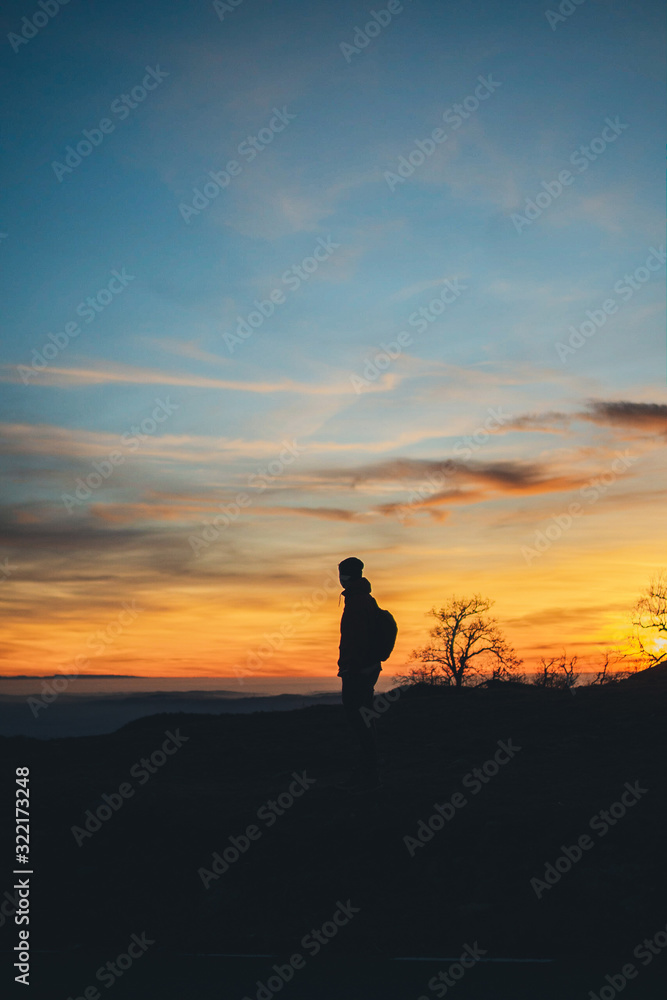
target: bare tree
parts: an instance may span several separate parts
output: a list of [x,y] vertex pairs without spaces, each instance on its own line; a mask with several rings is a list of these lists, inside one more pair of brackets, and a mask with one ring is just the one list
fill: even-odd
[[[494,602],[477,594],[469,598],[453,596],[448,605],[439,609],[433,608],[427,613],[436,619],[436,624],[430,631],[432,642],[426,646],[413,652],[411,658],[418,660],[425,665],[432,665],[430,676],[444,679],[459,689],[470,676],[493,673],[496,678],[508,678],[521,662],[503,636],[496,620],[485,615]],[[415,673],[421,673],[426,667],[415,668]]]
[[[645,667],[651,667],[667,661],[667,571],[661,571],[658,575],[652,578],[648,586],[635,604],[632,621],[635,631],[632,640]],[[654,649],[650,648],[651,643],[656,643]]]
[[537,686],[559,689],[571,690],[575,685],[580,675],[576,668],[578,657],[574,656],[568,660],[565,651],[558,656],[547,659],[541,658],[541,669],[534,675],[532,683]]
[[590,682],[590,686],[599,686],[612,684],[631,676],[633,672],[632,670],[611,670],[612,666],[622,661],[626,660],[626,654],[616,649],[606,650],[603,656],[603,661],[594,679]]
[[396,675],[393,679],[396,683],[403,685],[415,685],[421,683],[430,685],[449,686],[453,683],[451,676],[442,674],[435,663],[428,665],[410,668],[403,674]]

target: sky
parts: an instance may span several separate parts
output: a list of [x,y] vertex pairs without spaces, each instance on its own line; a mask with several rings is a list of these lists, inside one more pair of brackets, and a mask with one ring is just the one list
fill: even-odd
[[428,611],[455,596],[482,594],[528,669],[564,650],[592,666],[628,633],[633,603],[664,562],[665,329],[664,140],[664,14],[658,2],[515,3],[408,0],[371,7],[348,0],[332,5],[247,0],[181,6],[144,0],[97,6],[46,0],[46,7],[10,1],[3,14],[2,368],[3,498],[0,516],[0,599],[3,611],[2,674],[67,672],[248,678],[335,675],[340,612],[336,564],[351,554],[363,558],[375,597],[399,622],[399,642],[384,671],[401,671],[428,637]]

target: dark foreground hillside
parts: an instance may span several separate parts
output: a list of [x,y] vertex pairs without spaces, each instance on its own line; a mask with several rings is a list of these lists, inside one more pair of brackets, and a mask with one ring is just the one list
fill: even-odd
[[[454,958],[476,942],[488,957],[556,959],[553,975],[531,994],[482,988],[492,962],[467,971],[456,997],[586,997],[630,961],[639,971],[637,982],[627,982],[627,996],[663,996],[655,976],[667,977],[667,957],[656,944],[645,966],[633,949],[666,930],[667,882],[665,871],[665,679],[659,671],[613,687],[580,689],[575,695],[516,685],[474,690],[406,691],[383,713],[379,728],[385,787],[362,798],[343,792],[333,782],[350,758],[341,708],[329,706],[247,716],[164,715],[139,720],[110,735],[43,742],[20,737],[2,740],[7,788],[16,765],[27,765],[31,772],[33,896],[31,926],[35,972],[51,967],[64,983],[43,996],[78,997],[91,982],[116,996],[255,997],[273,969],[298,952],[307,962],[281,989],[283,996],[437,997],[428,979],[448,963],[389,963],[397,957]],[[187,954],[271,956],[238,962],[225,985],[201,972],[213,959],[196,960],[200,978],[173,988],[157,979]],[[326,993],[332,959],[336,967],[394,968],[387,984]],[[132,933],[154,942],[126,975],[102,986],[94,973],[104,961],[126,951]],[[589,971],[557,991],[554,984],[564,967]],[[2,948],[9,951],[16,941],[13,923],[2,920]],[[169,755],[161,751],[168,732],[183,744]],[[214,852],[226,859],[227,869],[214,878]],[[316,956],[311,931],[327,926]],[[105,803],[103,792],[112,800],[96,822],[90,818]],[[500,749],[499,762],[474,776]],[[140,761],[155,753],[152,775]],[[418,847],[418,830],[429,840]]]

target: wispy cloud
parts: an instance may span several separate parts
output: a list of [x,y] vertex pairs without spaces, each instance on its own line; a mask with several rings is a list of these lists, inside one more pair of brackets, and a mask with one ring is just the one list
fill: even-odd
[[[292,392],[309,395],[330,394],[352,394],[354,390],[349,380],[331,384],[314,384],[299,382],[288,378],[278,381],[241,381],[165,371],[114,363],[106,363],[98,367],[76,368],[48,368],[31,378],[29,385],[43,385],[61,388],[72,388],[96,385],[123,384],[177,386],[207,389],[226,389],[232,391],[263,394]],[[13,365],[2,365],[0,369],[0,382],[21,383],[22,378]]]

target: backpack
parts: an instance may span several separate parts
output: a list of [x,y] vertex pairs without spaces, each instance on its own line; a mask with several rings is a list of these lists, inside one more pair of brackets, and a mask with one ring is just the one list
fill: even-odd
[[376,631],[376,646],[379,660],[384,661],[389,658],[395,645],[398,629],[396,621],[389,611],[377,608]]

